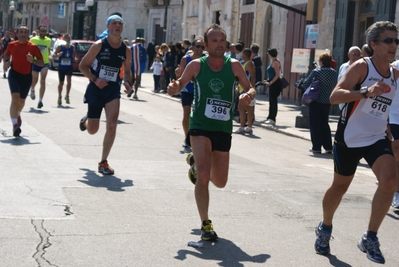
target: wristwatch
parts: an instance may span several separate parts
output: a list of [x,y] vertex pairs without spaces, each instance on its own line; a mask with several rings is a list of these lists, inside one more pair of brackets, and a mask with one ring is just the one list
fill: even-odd
[[97,81],[97,76],[95,76],[92,80],[95,84],[96,79]]
[[368,87],[366,86],[364,86],[359,89],[361,90],[359,90],[361,95],[365,98],[367,98],[368,91]]

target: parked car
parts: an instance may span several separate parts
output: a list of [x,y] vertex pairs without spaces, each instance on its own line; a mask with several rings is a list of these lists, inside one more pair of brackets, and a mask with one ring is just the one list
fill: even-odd
[[[56,51],[57,47],[61,45],[65,45],[67,43],[64,40],[58,39],[53,38],[52,40],[52,44],[50,50],[52,56],[55,51]],[[50,68],[54,70],[54,69],[58,68],[59,60],[58,56],[51,59],[53,60],[50,60]]]
[[73,62],[73,70],[79,72],[79,64],[92,45],[94,44],[94,41],[82,40],[72,40],[71,43],[71,45],[75,46],[76,56],[78,60]]

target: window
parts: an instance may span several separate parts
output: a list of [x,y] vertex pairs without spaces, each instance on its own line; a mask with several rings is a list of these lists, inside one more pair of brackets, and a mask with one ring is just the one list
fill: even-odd
[[243,5],[248,5],[256,3],[255,2],[255,0],[244,0]]

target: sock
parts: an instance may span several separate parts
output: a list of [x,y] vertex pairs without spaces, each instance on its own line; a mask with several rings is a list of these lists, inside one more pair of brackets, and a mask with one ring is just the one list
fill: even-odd
[[39,98],[39,102],[42,102],[42,98]]
[[325,230],[332,230],[332,225],[330,226],[328,226],[323,223],[322,224],[321,228]]
[[377,234],[377,232],[375,232],[368,230],[366,234],[366,237],[369,238],[375,237]]
[[11,118],[12,123],[13,125],[17,124],[17,118]]
[[22,111],[18,111],[18,116],[20,116],[21,112]]
[[30,91],[34,91],[35,90],[31,87],[30,86]]

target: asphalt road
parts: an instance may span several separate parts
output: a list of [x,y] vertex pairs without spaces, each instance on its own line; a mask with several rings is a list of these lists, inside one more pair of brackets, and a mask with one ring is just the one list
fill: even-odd
[[[258,127],[252,136],[234,135],[230,163],[229,181],[224,190],[211,186],[210,217],[221,240],[214,243],[205,243],[203,248],[187,247],[189,241],[199,241],[200,220],[195,205],[193,186],[187,178],[188,166],[185,162],[186,152],[182,149],[183,133],[181,126],[182,110],[179,102],[150,92],[153,77],[145,73],[138,102],[123,95],[116,139],[108,161],[115,170],[115,175],[105,177],[95,171],[100,157],[105,124],[103,116],[99,132],[92,136],[79,130],[78,122],[86,112],[86,106],[82,101],[87,79],[74,74],[70,105],[57,106],[57,72],[49,71],[43,109],[36,109],[37,100],[27,99],[22,116],[22,133],[20,138],[12,137],[8,110],[10,97],[7,80],[0,78],[0,266],[14,267],[57,266],[67,267],[92,266],[321,266],[376,266],[355,246],[367,227],[371,201],[376,187],[374,175],[364,162],[359,165],[357,175],[336,213],[333,236],[331,243],[332,255],[327,258],[314,253],[314,229],[322,217],[321,200],[332,179],[333,167],[331,156],[314,157],[305,152],[309,147],[308,141]],[[390,209],[379,232],[381,248],[386,258],[386,266],[399,266],[397,251],[399,215]]]

